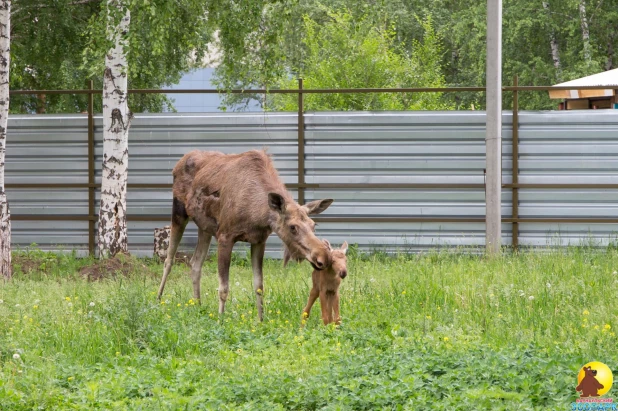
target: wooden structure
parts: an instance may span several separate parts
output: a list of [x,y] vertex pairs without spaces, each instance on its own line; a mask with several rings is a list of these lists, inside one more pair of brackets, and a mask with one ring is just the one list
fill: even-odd
[[[566,90],[549,90],[549,95],[551,99],[559,99],[563,100],[559,106],[560,110],[610,109],[618,109],[618,95],[616,90],[607,87],[614,87],[618,85],[618,69],[614,69],[608,71],[562,83],[554,85],[557,87],[573,87],[572,89]],[[589,89],[598,86],[598,89]],[[586,87],[585,90],[580,88]]]

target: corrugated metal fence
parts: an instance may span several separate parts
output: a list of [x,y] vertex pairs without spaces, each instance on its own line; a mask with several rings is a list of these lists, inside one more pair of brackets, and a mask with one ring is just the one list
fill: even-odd
[[[421,250],[443,245],[482,246],[485,238],[484,223],[485,112],[344,112],[340,113],[305,113],[304,120],[306,201],[319,198],[335,198],[333,205],[319,218],[318,234],[336,244],[346,240],[366,248]],[[518,120],[519,180],[515,182],[518,195],[518,220],[512,220],[512,114],[504,112],[503,119],[503,244],[511,244],[512,221],[519,224],[519,243],[523,246],[565,245],[593,240],[601,244],[609,243],[618,227],[618,155],[618,113],[613,110],[588,111],[520,112]],[[130,252],[137,254],[152,254],[153,229],[167,224],[160,220],[171,212],[171,190],[167,188],[140,188],[140,184],[172,184],[171,169],[181,156],[192,149],[217,150],[229,153],[267,147],[285,183],[298,184],[298,118],[296,113],[215,113],[211,114],[163,114],[137,115],[131,126],[129,147],[130,152],[128,208]],[[31,221],[28,215],[88,216],[88,189],[80,186],[88,182],[88,115],[13,115],[9,117],[6,181],[13,219],[13,243],[19,247],[35,243],[44,249],[67,249],[88,250],[88,220]],[[100,183],[100,167],[102,151],[102,117],[94,116],[96,183]],[[45,183],[76,184],[79,188],[13,188],[17,185]],[[402,184],[388,188],[338,188],[336,184]],[[183,247],[188,250],[195,246],[197,232],[191,224],[185,235]],[[402,217],[402,222],[363,222],[364,217]],[[278,238],[270,237],[268,250],[271,255],[280,252]],[[579,222],[579,219],[609,219],[608,223]],[[348,217],[347,222],[328,222],[331,217]],[[418,218],[433,218],[443,222],[419,222]],[[405,184],[428,184],[419,188],[405,188]],[[593,184],[584,190],[576,184]],[[456,216],[464,222],[448,222]],[[448,184],[465,186],[452,189]],[[98,188],[95,203],[98,212]],[[314,185],[329,184],[323,189]]]

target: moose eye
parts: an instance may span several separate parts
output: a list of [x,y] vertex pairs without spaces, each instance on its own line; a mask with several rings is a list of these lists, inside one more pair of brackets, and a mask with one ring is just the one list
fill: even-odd
[[291,232],[294,234],[296,233],[297,229],[298,228],[294,225],[290,225],[289,227]]

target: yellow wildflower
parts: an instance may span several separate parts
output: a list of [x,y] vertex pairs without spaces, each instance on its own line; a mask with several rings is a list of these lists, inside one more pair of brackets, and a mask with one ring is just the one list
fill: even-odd
[[612,328],[611,327],[609,324],[605,324],[604,327],[604,329],[608,330]]
[[442,339],[446,342],[449,341],[449,337],[445,337]]
[[406,290],[402,291],[401,295],[402,293],[402,295],[406,295],[406,291],[404,291]]
[[65,296],[65,300],[67,301],[71,301],[71,298],[67,296],[66,298]]
[[211,317],[214,317],[213,313],[211,313],[210,312],[209,317],[213,318]]
[[33,308],[33,309],[37,310],[35,309],[38,309],[38,305],[34,305]]
[[302,316],[305,318],[306,318],[310,315],[306,312],[303,312]]
[[257,294],[261,295],[263,292],[261,288],[258,288],[256,291]]
[[600,328],[599,325],[595,325],[594,328],[596,330],[598,330]]
[[583,315],[589,315],[589,311],[588,310],[584,310],[583,313]]
[[67,378],[68,381],[71,381],[75,378],[72,376]]
[[426,318],[427,320],[431,320],[431,316],[427,315]]

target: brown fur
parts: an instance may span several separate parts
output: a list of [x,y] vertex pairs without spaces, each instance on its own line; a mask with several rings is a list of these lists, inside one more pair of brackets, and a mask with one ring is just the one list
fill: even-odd
[[347,261],[346,254],[348,246],[346,241],[340,249],[332,250],[327,240],[323,240],[331,251],[331,265],[322,271],[313,270],[312,279],[313,286],[306,306],[303,311],[303,321],[309,317],[310,311],[317,298],[320,298],[322,318],[325,325],[332,323],[340,324],[341,322],[339,307],[339,289],[342,279],[347,276]]
[[330,264],[330,254],[325,246],[314,234],[315,224],[307,215],[321,213],[331,204],[332,200],[317,200],[302,206],[295,202],[280,179],[270,157],[263,151],[254,150],[239,154],[224,154],[220,152],[192,151],[181,158],[174,168],[172,227],[169,247],[159,294],[160,299],[177,248],[188,220],[192,218],[198,227],[198,245],[191,261],[194,292],[194,297],[199,300],[200,290],[201,265],[206,257],[212,236],[216,236],[218,244],[219,295],[220,301],[219,310],[222,314],[229,290],[229,268],[233,243],[240,241],[250,243],[254,276],[254,286],[257,297],[258,315],[262,320],[262,264],[266,240],[273,231],[281,238],[285,246],[286,259],[292,258],[301,261],[306,258],[316,268],[322,268]]

